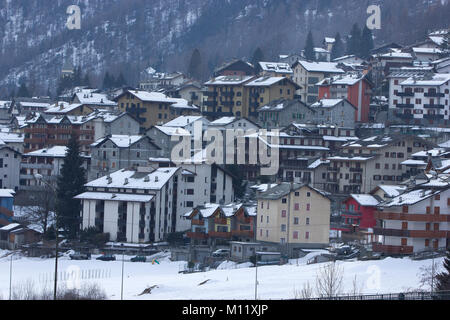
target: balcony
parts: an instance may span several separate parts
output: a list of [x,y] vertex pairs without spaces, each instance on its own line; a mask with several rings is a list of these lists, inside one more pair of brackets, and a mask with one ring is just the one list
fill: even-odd
[[230,239],[232,235],[232,233],[230,232],[220,232],[212,231],[214,232],[209,232],[209,237],[213,238]]
[[213,107],[217,106],[217,101],[207,101],[203,104],[208,107]]
[[335,167],[329,166],[327,169],[327,171],[335,172],[339,172],[339,167]]
[[396,95],[400,97],[414,97],[414,92],[398,92]]
[[341,214],[343,216],[358,217],[362,217],[362,214],[359,212],[346,211],[342,211]]
[[191,239],[203,240],[208,238],[208,235],[206,233],[200,232],[187,232],[187,237]]
[[444,115],[436,114],[425,114],[424,117],[424,119],[435,120],[440,120],[444,119]]
[[235,93],[233,92],[223,92],[220,94],[224,97],[229,97],[231,98],[235,96]]
[[443,238],[447,238],[450,234],[448,231],[430,230],[411,230],[410,233],[410,237],[413,238],[425,238],[432,239]]
[[410,104],[397,104],[396,107],[399,108],[412,108],[410,109],[414,108],[414,104],[408,103]]
[[412,254],[413,252],[413,247],[411,246],[394,246],[388,245],[374,244],[373,247],[373,251],[375,252],[379,252],[389,254]]
[[424,108],[429,109],[443,109],[446,107],[442,104],[424,104]]
[[214,221],[215,224],[226,225],[228,224],[228,220],[223,218],[215,218]]
[[374,234],[376,235],[389,236],[398,237],[402,237],[406,238],[410,237],[410,231],[408,230],[394,229],[374,228]]
[[216,92],[207,91],[207,92],[202,93],[205,95],[203,96],[210,97],[217,97],[218,93]]
[[350,168],[350,172],[357,172],[362,173],[363,171],[363,169],[361,168]]
[[374,219],[387,220],[392,220],[418,222],[450,222],[450,215],[443,215],[421,214],[410,214],[396,213],[382,212],[378,211],[374,213]]
[[193,225],[204,226],[205,222],[202,220],[194,220],[196,219],[192,220],[191,224]]
[[254,236],[254,232],[249,230],[247,231],[239,230],[235,230],[233,231],[232,232],[232,236],[240,237],[244,237],[253,238]]
[[429,93],[425,93],[424,96],[427,97],[437,98],[441,98],[445,97],[445,94],[444,93],[430,92]]

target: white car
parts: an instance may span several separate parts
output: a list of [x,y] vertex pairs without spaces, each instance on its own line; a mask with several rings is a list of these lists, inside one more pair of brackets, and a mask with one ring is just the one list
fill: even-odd
[[214,257],[226,257],[230,254],[230,250],[228,249],[219,249],[215,251],[214,251],[212,255]]

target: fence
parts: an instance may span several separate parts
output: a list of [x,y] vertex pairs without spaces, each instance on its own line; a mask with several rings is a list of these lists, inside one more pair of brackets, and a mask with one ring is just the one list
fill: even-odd
[[[64,271],[58,272],[58,281],[64,282],[67,281],[79,281],[83,280],[104,279],[111,278],[111,269],[90,269],[84,270],[78,269],[80,270]],[[39,283],[45,284],[49,283],[54,282],[55,278],[55,272],[50,272],[48,273],[43,273],[39,274]]]
[[346,296],[326,297],[307,299],[308,300],[359,300],[363,301],[378,300],[399,300],[397,301],[406,300],[450,300],[450,291],[442,291],[433,293],[429,292],[410,292],[404,293],[382,294],[368,295]]

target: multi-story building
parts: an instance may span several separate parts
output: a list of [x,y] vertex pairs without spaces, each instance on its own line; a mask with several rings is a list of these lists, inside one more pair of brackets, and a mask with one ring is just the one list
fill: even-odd
[[353,193],[357,194],[368,193],[381,184],[389,184],[402,182],[410,177],[407,167],[401,164],[413,154],[419,151],[432,148],[435,145],[423,139],[412,135],[393,134],[393,135],[376,136],[362,139],[345,144],[341,147],[340,152],[328,158],[331,162],[328,169],[327,182],[327,191],[334,193],[348,194]]
[[373,250],[387,254],[400,255],[411,254],[425,250],[429,250],[433,251],[447,248],[450,244],[450,186],[447,176],[441,176],[425,175],[416,176],[416,184],[401,194],[389,200],[383,202],[378,205],[378,211],[374,214],[379,223],[374,230],[375,234],[382,236],[382,242],[373,245]]
[[315,115],[315,111],[300,100],[293,100],[279,99],[281,100],[276,100],[264,106],[260,107],[257,111],[259,115],[258,123],[265,129],[271,129],[287,127],[293,122],[312,123],[316,119]]
[[355,128],[355,119],[357,116],[358,112],[357,108],[346,99],[337,98],[335,99],[322,99],[315,103],[310,106],[311,109],[315,111],[314,114],[314,118],[313,122],[319,124],[325,124],[338,126],[344,128]]
[[214,245],[221,242],[236,241],[244,241],[248,242],[254,240],[255,236],[256,222],[254,210],[249,210],[241,204],[232,203],[225,205],[207,203],[193,209],[185,214],[191,225],[191,228],[187,235],[194,244],[207,244]]
[[259,62],[259,64],[261,71],[261,75],[263,76],[276,77],[282,77],[289,78],[291,79],[293,75],[293,71],[291,67],[288,63],[278,62]]
[[366,77],[366,75],[357,73],[346,73],[348,74],[326,78],[317,84],[319,87],[319,99],[345,99],[357,108],[355,121],[365,123],[369,121],[369,113],[371,98],[371,90],[372,84]]
[[372,66],[372,76],[373,82],[376,88],[382,85],[382,83],[386,77],[390,74],[393,68],[409,67],[413,67],[413,57],[411,53],[401,52],[400,49],[391,48],[386,52],[373,54],[369,62]]
[[394,99],[393,103],[398,117],[407,121],[407,123],[433,125],[448,125],[450,117],[450,107],[449,103],[450,97],[450,73],[448,74],[427,74],[420,76],[413,76],[400,83],[400,90],[394,89],[394,94],[399,99]]
[[136,170],[124,169],[90,182],[85,185],[87,191],[74,198],[82,200],[82,229],[97,227],[101,232],[110,234],[110,241],[119,241],[135,243],[159,242],[165,240],[168,234],[182,230],[176,230],[177,216],[177,199],[180,180],[181,168],[164,168],[156,169],[140,167]]
[[255,73],[255,69],[253,65],[249,63],[242,60],[237,59],[233,59],[233,60],[227,62],[222,65],[214,70],[214,77],[227,76],[253,76]]
[[300,96],[302,101],[308,104],[315,103],[319,98],[319,88],[316,84],[328,77],[339,74],[343,74],[344,70],[340,69],[337,63],[329,62],[319,62],[297,61],[292,67],[294,71],[293,80],[295,83],[301,87],[296,94]]
[[58,115],[64,115],[81,116],[91,114],[95,110],[89,106],[81,104],[70,104],[66,102],[61,101],[53,105],[44,112],[44,114],[57,116]]
[[160,148],[152,142],[152,141],[148,136],[110,135],[98,140],[91,145],[91,156],[92,154],[91,164],[88,176],[89,181],[94,180],[121,169],[148,165],[148,159],[151,157],[156,158],[162,156],[162,152]]
[[18,190],[19,186],[19,177],[20,165],[22,158],[22,154],[8,145],[2,144],[4,145],[0,145],[0,189],[7,189]]
[[296,248],[317,248],[329,246],[329,242],[331,207],[330,200],[327,194],[319,190],[303,184],[281,183],[258,195],[257,218],[257,224],[256,237],[257,241],[279,244],[281,249],[291,255]]
[[[18,189],[28,191],[41,191],[45,183],[36,179],[36,174],[41,175],[46,182],[56,187],[57,179],[61,173],[62,166],[67,152],[67,146],[54,146],[50,148],[38,150],[26,153],[22,155],[22,161],[20,164],[20,185]],[[83,166],[87,174],[90,164],[91,157],[81,153],[83,160]]]
[[81,90],[75,93],[71,104],[80,104],[85,107],[88,107],[94,110],[100,110],[113,112],[116,111],[117,103],[113,101],[109,100],[106,94],[98,93],[94,92],[94,91],[90,89],[88,90]]
[[14,201],[15,191],[11,189],[7,189],[1,188],[0,191],[0,228],[10,224],[12,223],[14,214]]

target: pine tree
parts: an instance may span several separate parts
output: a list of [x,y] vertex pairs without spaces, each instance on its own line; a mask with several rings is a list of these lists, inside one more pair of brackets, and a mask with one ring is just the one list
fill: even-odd
[[74,239],[78,234],[80,226],[80,219],[81,204],[80,200],[72,199],[85,191],[84,185],[86,184],[85,171],[83,167],[83,160],[80,155],[80,148],[76,136],[73,135],[70,140],[67,147],[67,152],[61,170],[61,174],[58,178],[57,185],[57,215],[58,227],[65,230],[69,239]]
[[251,62],[255,68],[255,69],[259,69],[259,62],[264,61],[264,55],[262,49],[259,47],[254,51]]
[[305,48],[305,58],[308,60],[313,61],[315,60],[314,43],[313,36],[311,31],[308,32]]
[[189,65],[188,70],[188,75],[189,77],[197,80],[201,80],[202,76],[202,61],[200,51],[197,49],[195,49],[192,54]]
[[103,82],[103,89],[108,89],[112,87],[113,85],[114,80],[112,76],[110,75],[108,71],[105,74]]
[[360,51],[361,41],[361,31],[357,23],[355,23],[352,28],[347,44],[347,54],[351,55],[352,54],[359,56],[361,55],[361,49]]
[[436,276],[437,282],[437,283],[436,287],[438,291],[450,291],[450,248],[448,248],[446,257],[444,261],[444,265],[445,271],[444,271]]
[[17,97],[30,97],[30,94],[28,89],[25,83],[22,83],[20,86],[20,87],[17,93]]
[[119,88],[126,85],[127,83],[124,76],[122,72],[121,72],[119,76],[117,78],[115,82],[115,87]]
[[85,74],[85,75],[82,81],[82,85],[85,86],[89,87],[91,86],[90,81],[90,79],[88,74]]
[[335,42],[332,48],[331,55],[331,59],[333,60],[342,56],[345,54],[344,45],[342,41],[340,33],[338,32],[335,37]]
[[371,50],[374,48],[374,44],[372,32],[367,26],[365,26],[362,33],[360,48],[360,52],[361,58],[367,59],[370,55]]

